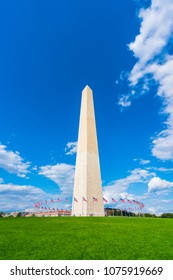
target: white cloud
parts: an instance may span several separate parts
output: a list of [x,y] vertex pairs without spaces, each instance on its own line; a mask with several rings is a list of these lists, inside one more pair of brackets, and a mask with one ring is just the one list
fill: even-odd
[[173,170],[173,168],[170,168],[161,167],[157,168],[152,168],[161,172],[172,172]]
[[133,184],[140,183],[147,183],[151,178],[151,177],[155,176],[155,174],[154,172],[150,172],[147,170],[138,168],[131,171],[130,170],[130,175],[125,178],[124,178],[111,182],[110,185],[105,186],[104,189],[103,193],[107,198],[111,199],[111,197],[120,196],[124,197],[129,196],[126,192],[129,186]]
[[157,214],[155,215],[159,214],[158,215],[162,213],[158,213],[158,207],[148,207],[147,212],[149,212],[151,214]]
[[24,185],[25,186],[10,184],[0,184],[0,211],[23,211],[27,208],[34,208],[34,203],[48,197],[46,196],[48,196],[44,191],[37,187]]
[[141,20],[140,33],[136,36],[135,41],[129,44],[129,48],[134,52],[135,57],[139,59],[139,61],[136,65],[139,70],[147,63],[160,53],[167,43],[171,35],[173,28],[173,19],[172,15],[173,11],[173,4],[172,0],[152,0],[152,3],[150,7],[146,9],[141,9],[139,13],[139,17]]
[[168,128],[160,132],[152,142],[153,146],[152,151],[153,156],[154,156],[160,159],[165,160],[173,159],[173,56],[167,56],[167,61],[163,64],[152,63],[152,64],[146,67],[143,71],[143,75],[148,74],[146,73],[151,73],[156,81],[159,83],[158,86],[158,90],[157,94],[163,99],[164,107],[162,113],[163,113],[167,116],[168,116],[166,121],[165,124]]
[[170,181],[163,180],[158,177],[153,177],[155,178],[152,178],[148,184],[148,192],[156,192],[164,189],[168,189],[173,187],[173,182],[168,182]]
[[0,180],[0,184],[3,183],[3,179],[1,177]]
[[[37,202],[41,202],[40,207],[55,208],[63,209],[70,208],[71,204],[65,200],[65,196],[57,194],[52,195],[45,192],[40,188],[34,186],[26,185],[3,184],[2,184],[1,182],[0,187],[0,211],[9,212],[18,211],[33,212],[38,211],[42,211],[42,208],[35,208],[34,206]],[[54,203],[51,203],[51,199],[53,199]],[[60,201],[62,202],[58,202],[58,199],[62,200]]]
[[154,139],[152,143],[153,143],[152,154],[156,157],[162,160],[172,160],[173,158],[173,127],[171,127],[166,131],[162,131],[162,133],[159,133],[156,139]]
[[35,165],[32,169],[32,170],[37,171],[38,169],[37,165],[36,167]]
[[29,172],[28,169],[30,167],[30,163],[28,162],[24,162],[24,160],[17,151],[15,152],[7,150],[7,148],[5,145],[1,145],[0,143],[0,167],[7,171],[7,172],[15,174],[20,177],[26,177],[26,174]]
[[68,142],[66,146],[67,146],[65,149],[65,154],[68,155],[72,155],[76,153],[77,151],[77,142]]
[[160,202],[167,203],[171,203],[172,202],[171,199],[162,199],[162,201]]
[[150,163],[150,160],[147,160],[141,159],[139,163],[142,165],[145,165]]
[[[143,210],[145,211],[143,212],[153,213],[157,215],[161,215],[162,213],[169,212],[173,212],[173,203],[172,205],[173,199],[170,198],[170,196],[171,188],[167,189],[161,189],[160,191],[150,192],[144,193],[143,195],[139,196],[138,195],[135,199],[143,203],[144,203],[145,206]],[[169,196],[168,198],[168,194],[169,192]]]
[[125,95],[121,96],[118,102],[118,106],[119,105],[122,107],[127,107],[131,106],[131,102],[128,95]]
[[155,170],[161,172],[166,172],[164,173],[171,172],[173,171],[173,168],[157,167],[147,167],[148,170]]
[[130,175],[125,178],[117,180],[117,182],[121,184],[122,185],[126,185],[128,186],[129,184],[141,182],[146,182],[149,178],[155,174],[156,173],[151,173],[147,170],[138,168],[137,169],[133,169],[135,170],[130,171]]
[[136,36],[135,41],[129,44],[129,48],[137,59],[137,61],[132,70],[129,76],[129,80],[133,89],[142,78],[144,83],[143,87],[144,91],[149,87],[148,80],[148,76],[154,79],[158,85],[158,90],[157,95],[161,97],[163,101],[163,112],[167,118],[166,123],[165,121],[166,128],[157,135],[153,141],[152,151],[152,155],[162,160],[173,160],[173,55],[170,55],[167,45],[170,40],[173,36],[173,0],[152,0],[152,3],[150,7],[146,9],[141,9],[139,16],[141,20],[141,23],[139,35]]
[[146,160],[141,158],[139,159],[134,159],[135,162],[139,162],[139,164],[144,165],[151,163],[150,162],[150,160]]
[[50,179],[56,183],[59,187],[62,193],[65,194],[72,194],[72,193],[74,178],[75,167],[73,165],[62,163],[54,165],[48,165],[40,167],[40,169],[39,174],[44,176]]

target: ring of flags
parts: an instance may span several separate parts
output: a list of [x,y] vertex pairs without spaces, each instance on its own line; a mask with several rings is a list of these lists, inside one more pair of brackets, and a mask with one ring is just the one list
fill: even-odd
[[[56,205],[56,203],[67,202],[65,203],[69,202],[68,198],[63,199],[57,198],[59,199],[52,199],[41,201],[39,201],[34,204],[34,208],[41,210],[49,210],[51,211],[60,210],[54,206],[55,207],[51,207],[52,205]],[[138,207],[132,208],[130,207],[127,209],[132,210],[138,210],[140,207],[141,211],[143,209],[145,205],[142,203],[136,200],[131,200],[127,198],[122,198],[116,199],[112,197],[110,201],[104,197],[102,198],[103,202],[107,204],[112,203],[121,203],[125,204],[126,203],[130,206],[134,205]],[[98,201],[97,197],[93,196],[92,200],[94,201],[92,202],[98,202]],[[79,199],[78,199],[75,197],[73,198],[74,202],[78,203]],[[82,201],[87,203],[87,199],[84,197],[83,196]]]
[[[58,198],[59,199],[51,199],[47,200],[39,201],[35,203],[34,204],[34,208],[38,209],[39,210],[53,211],[60,210],[56,207],[56,203],[66,202],[66,203],[70,201],[66,198],[65,198],[64,202],[62,199]],[[53,205],[54,205],[54,207],[50,207]]]
[[[116,203],[120,202],[124,203],[135,204],[139,206],[140,208],[144,208],[144,204],[136,200],[132,200],[125,198],[121,198],[118,200],[114,198],[113,199],[112,197],[111,202]],[[104,196],[103,198],[103,202],[108,203],[110,203]],[[98,199],[95,197],[93,197],[93,201],[96,202],[98,202]],[[86,202],[87,202],[87,200],[84,196],[82,200]],[[77,202],[78,202],[77,198],[75,197],[74,196],[74,201]]]

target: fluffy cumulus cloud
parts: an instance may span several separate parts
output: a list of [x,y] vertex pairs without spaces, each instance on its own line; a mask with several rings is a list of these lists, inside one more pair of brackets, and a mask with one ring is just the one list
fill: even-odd
[[156,192],[161,191],[167,189],[173,188],[173,182],[168,182],[170,181],[163,180],[158,177],[153,177],[155,178],[152,178],[148,184],[148,192]]
[[158,64],[154,61],[153,63],[148,65],[145,69],[141,71],[142,75],[142,77],[147,74],[151,73],[155,80],[159,83],[158,86],[158,90],[157,94],[162,98],[164,104],[163,111],[167,117],[167,119],[165,123],[166,127],[167,128],[162,131],[161,131],[153,141],[153,143],[152,154],[156,157],[160,159],[165,160],[173,159],[173,56],[168,56],[167,55],[166,60],[163,64]]
[[44,176],[50,179],[56,183],[59,187],[62,194],[67,195],[72,194],[72,193],[74,178],[75,167],[72,165],[64,163],[59,163],[61,164],[52,165],[48,165],[40,167],[40,169],[39,174]]
[[[173,26],[173,21],[172,17],[173,9],[173,4],[172,0],[152,0],[149,8],[145,9],[141,9],[139,13],[139,17],[141,20],[140,33],[136,36],[135,41],[129,44],[129,48],[134,52],[135,57],[139,59],[138,63],[134,66],[132,74],[134,74],[136,70],[144,68],[147,63],[152,60],[155,56],[159,54],[166,45],[169,39],[172,34]],[[138,79],[138,75],[134,75],[132,80],[134,83]]]
[[[157,96],[160,96],[163,102],[163,112],[167,118],[164,124],[167,127],[156,136],[152,143],[152,154],[159,159],[164,160],[173,160],[173,56],[171,52],[171,48],[173,40],[173,0],[151,0],[151,6],[145,9],[141,9],[139,13],[139,17],[141,21],[139,34],[136,37],[134,41],[129,44],[129,48],[133,53],[137,60],[137,61],[130,73],[129,78],[132,93],[131,96],[135,94],[135,89],[139,82],[143,84],[143,88],[139,91],[143,93],[149,90],[150,86],[150,79],[154,80],[158,86]],[[125,100],[129,100],[129,95]]]
[[[0,213],[1,211],[8,212],[19,212],[17,211],[25,212],[29,212],[42,211],[42,209],[49,208],[57,208],[61,209],[62,208],[64,209],[71,208],[71,200],[67,199],[64,195],[52,194],[48,193],[37,187],[29,185],[25,185],[7,184],[0,182]],[[38,201],[40,204],[40,208],[36,208],[35,205],[38,205]]]
[[167,130],[160,133],[159,133],[157,138],[153,140],[153,147],[152,151],[153,155],[162,160],[173,160],[173,129],[172,125],[170,126],[169,126]]
[[24,186],[19,185],[9,184],[2,184],[1,182],[0,187],[0,211],[23,211],[28,208],[33,210],[34,206],[34,203],[43,199],[47,198],[48,195],[42,190],[39,188],[32,186],[22,185]]
[[[109,185],[104,187],[104,191],[103,192],[105,197],[106,197],[109,199],[111,199],[111,197],[119,196],[124,197],[128,196],[126,191],[127,191],[129,186],[138,183],[147,183],[155,174],[154,172],[150,172],[147,170],[138,168],[130,171],[130,175],[125,178],[120,179],[118,180],[112,181]],[[129,195],[128,195],[129,198],[131,196]]]
[[20,177],[26,177],[27,173],[29,172],[28,168],[30,167],[30,163],[28,162],[24,162],[23,158],[20,155],[18,151],[14,152],[9,150],[8,151],[6,146],[0,144],[0,168],[2,168],[8,172],[11,173],[15,174]]
[[77,142],[68,142],[65,149],[65,154],[68,155],[72,155],[76,153],[77,151]]

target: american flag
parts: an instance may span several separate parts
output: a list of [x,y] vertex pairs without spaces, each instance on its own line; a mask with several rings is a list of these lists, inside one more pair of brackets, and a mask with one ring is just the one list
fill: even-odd
[[137,204],[137,201],[136,200],[132,200],[134,204]]
[[131,204],[132,204],[132,201],[128,199],[127,198],[127,202]]
[[120,201],[124,203],[125,201],[125,199],[120,199]]
[[40,208],[41,203],[39,202],[38,202],[34,204],[34,207],[39,208]]
[[108,200],[103,197],[103,201],[106,202],[108,202]]
[[51,202],[54,203],[54,201],[55,200],[51,199]]
[[113,198],[112,197],[112,202],[116,203],[115,202],[117,201]]
[[99,200],[97,198],[93,197],[93,201],[97,202]]
[[74,197],[74,201],[77,202],[79,201]]
[[65,202],[68,202],[68,199],[66,197]]
[[62,200],[58,198],[57,202],[61,202]]
[[83,196],[83,201],[87,202],[87,201]]

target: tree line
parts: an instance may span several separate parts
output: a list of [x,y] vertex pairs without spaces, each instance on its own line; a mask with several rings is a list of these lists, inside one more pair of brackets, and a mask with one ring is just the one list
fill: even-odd
[[[125,210],[116,209],[106,208],[106,216],[119,216],[136,217],[140,217],[138,216],[144,217],[161,218],[173,218],[173,213],[164,213],[159,216],[155,214],[147,213],[137,213],[129,212]],[[25,215],[26,214],[22,212],[18,212],[16,215],[16,217],[24,217]],[[0,214],[0,218],[4,218],[2,217],[6,216],[6,213],[1,211]],[[33,216],[35,216],[34,213]],[[11,217],[13,216],[11,215],[10,215]]]

